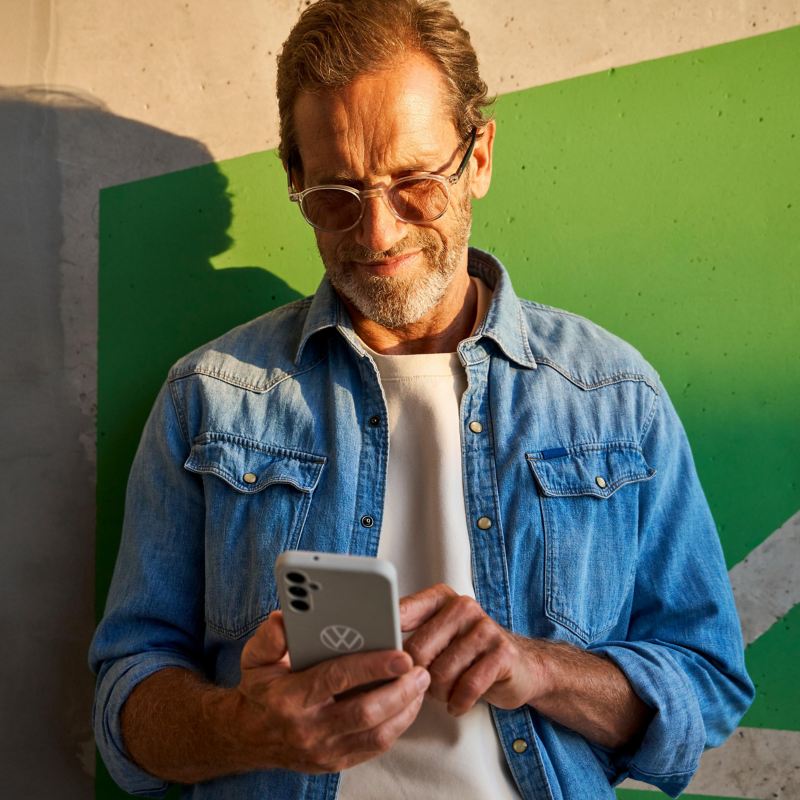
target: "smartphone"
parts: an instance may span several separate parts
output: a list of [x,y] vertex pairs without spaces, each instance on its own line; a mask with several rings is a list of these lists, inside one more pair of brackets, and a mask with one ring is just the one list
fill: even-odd
[[351,653],[381,650],[402,650],[396,570],[390,562],[376,558],[308,551],[286,551],[276,559],[275,574],[283,616],[292,671],[302,670],[324,660]]

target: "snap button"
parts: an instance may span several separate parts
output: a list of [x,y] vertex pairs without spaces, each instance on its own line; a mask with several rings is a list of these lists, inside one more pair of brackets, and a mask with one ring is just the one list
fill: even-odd
[[257,480],[257,475],[253,473],[248,472],[243,475],[243,481],[248,484],[254,484]]
[[374,518],[369,515],[364,515],[361,519],[361,523],[363,527],[371,528],[374,524]]
[[469,423],[469,428],[472,432],[477,434],[482,432],[483,428],[482,424],[478,421],[473,421]]
[[368,424],[373,427],[377,427],[380,424],[381,420],[380,416],[376,415],[369,417]]
[[482,530],[487,530],[492,527],[492,522],[490,518],[483,516],[477,520],[477,526]]
[[516,739],[512,744],[512,748],[515,753],[520,754],[524,753],[528,748],[528,743],[523,739]]
[[607,487],[607,483],[605,479],[601,476],[597,476],[595,479],[595,482],[599,488],[603,489]]

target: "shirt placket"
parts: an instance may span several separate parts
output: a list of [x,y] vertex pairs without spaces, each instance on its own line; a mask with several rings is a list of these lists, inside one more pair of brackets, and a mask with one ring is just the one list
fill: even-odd
[[[493,443],[495,434],[492,423],[489,400],[489,380],[491,368],[491,357],[479,342],[460,347],[459,353],[467,372],[468,387],[461,400],[462,464],[466,515],[472,555],[473,583],[476,600],[491,618],[508,630],[512,630],[511,598],[496,473]],[[522,795],[527,800],[553,800],[528,708],[505,710],[491,706],[492,715],[508,765]]]

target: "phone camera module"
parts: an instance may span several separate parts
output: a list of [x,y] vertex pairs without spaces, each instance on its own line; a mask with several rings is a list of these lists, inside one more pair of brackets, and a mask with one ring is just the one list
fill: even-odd
[[287,581],[297,584],[301,584],[306,582],[306,577],[304,574],[297,572],[294,571],[286,573],[285,577]]
[[300,612],[304,612],[310,610],[310,606],[308,602],[304,600],[294,599],[290,602],[290,606],[295,610]]
[[303,598],[307,597],[308,593],[306,589],[300,586],[294,585],[288,587],[288,593],[295,597]]

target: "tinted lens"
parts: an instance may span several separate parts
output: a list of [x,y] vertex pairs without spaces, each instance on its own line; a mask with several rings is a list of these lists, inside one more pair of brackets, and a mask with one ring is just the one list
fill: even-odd
[[328,231],[341,231],[349,228],[355,224],[359,219],[361,207],[357,196],[341,189],[327,188],[321,188],[317,190],[309,191],[302,200],[302,210],[307,220],[316,227]]
[[397,182],[393,187],[390,194],[390,201],[397,214],[405,220],[412,222],[429,221],[435,220],[443,214],[448,205],[448,191],[444,182],[428,178],[415,179],[409,178]]

